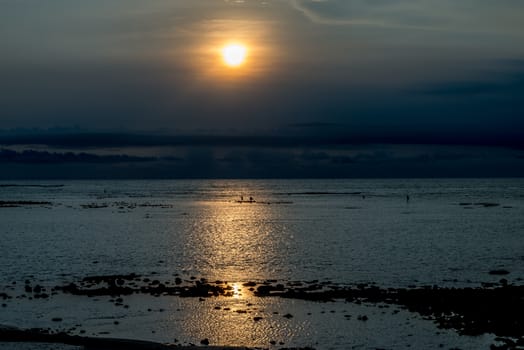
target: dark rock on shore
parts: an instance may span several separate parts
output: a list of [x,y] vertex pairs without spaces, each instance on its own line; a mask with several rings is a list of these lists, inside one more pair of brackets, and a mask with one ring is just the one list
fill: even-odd
[[493,270],[489,271],[489,274],[492,275],[508,275],[510,272],[506,270],[502,269],[496,269],[498,270]]
[[52,203],[51,202],[43,201],[0,201],[0,208],[11,208],[25,206],[45,206],[52,205]]

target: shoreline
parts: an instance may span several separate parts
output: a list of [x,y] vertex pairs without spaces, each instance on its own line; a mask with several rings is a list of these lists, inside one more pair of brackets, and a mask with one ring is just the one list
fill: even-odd
[[[75,346],[80,346],[87,350],[169,350],[180,348],[202,349],[213,350],[263,350],[260,348],[234,347],[222,346],[209,346],[185,345],[165,344],[149,341],[115,338],[92,337],[73,335],[69,335],[63,332],[52,334],[40,329],[28,329],[26,330],[10,327],[0,325],[0,345],[2,342],[17,343],[38,343],[59,344]],[[290,350],[314,350],[311,348],[286,348]]]

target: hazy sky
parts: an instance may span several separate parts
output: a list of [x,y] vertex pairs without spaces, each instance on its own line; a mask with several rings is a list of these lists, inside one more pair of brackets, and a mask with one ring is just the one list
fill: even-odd
[[[101,155],[110,151],[136,155],[188,159],[188,152],[207,152],[209,159],[216,161],[226,153],[277,150],[286,154],[326,153],[331,159],[343,148],[345,157],[354,157],[367,144],[366,154],[402,149],[402,157],[408,157],[419,144],[427,145],[420,154],[427,155],[434,146],[447,147],[444,153],[498,155],[503,147],[508,168],[522,169],[522,152],[524,136],[524,2],[517,0],[106,0],[0,0],[0,126],[2,147],[21,152],[39,143],[40,151],[53,152],[61,148],[77,152],[85,150]],[[16,140],[20,128],[33,130],[30,135],[59,133],[88,134],[86,143],[81,145],[55,140]],[[247,48],[247,58],[240,67],[232,68],[223,63],[221,49],[230,42],[240,43]],[[99,133],[150,135],[147,146],[132,137],[112,145],[100,144]],[[188,151],[194,144],[190,137],[182,142],[170,138],[178,135],[203,135],[223,138],[194,139],[199,149]],[[168,137],[158,144],[154,135]],[[275,144],[271,141],[276,137],[283,138]]]

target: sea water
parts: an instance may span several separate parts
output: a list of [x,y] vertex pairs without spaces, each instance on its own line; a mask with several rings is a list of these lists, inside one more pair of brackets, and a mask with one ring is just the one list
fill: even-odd
[[[76,281],[86,276],[134,273],[167,280],[175,275],[226,281],[240,285],[249,281],[259,282],[270,279],[284,282],[317,280],[346,285],[362,282],[371,282],[383,287],[431,286],[478,286],[483,282],[497,282],[501,277],[488,274],[493,269],[509,270],[508,280],[517,283],[524,277],[524,179],[394,179],[389,180],[234,180],[76,181],[4,183],[0,188],[0,201],[28,201],[49,203],[0,208],[0,286],[22,285],[27,278],[48,287]],[[413,319],[413,315],[403,311],[393,315],[372,307],[345,303],[318,303],[247,297],[199,301],[168,297],[145,301],[141,296],[130,297],[130,309],[107,309],[106,305],[75,297],[60,296],[44,301],[15,301],[2,310],[0,323],[23,327],[49,326],[50,314],[60,315],[69,324],[83,323],[89,334],[105,334],[167,342],[178,340],[189,344],[207,336],[214,344],[248,346],[272,346],[268,341],[277,340],[287,344],[330,349],[387,347],[401,349],[414,343],[429,348],[443,343],[474,349],[489,344],[490,340],[483,337],[459,337],[452,332],[438,332],[432,322]],[[262,322],[246,323],[246,314],[213,312],[219,307],[245,311],[254,305],[248,316],[261,315]],[[342,314],[373,314],[365,324],[356,320],[343,322]],[[284,320],[277,311],[285,309],[293,313],[296,318]],[[113,326],[115,317],[122,320],[117,327]]]

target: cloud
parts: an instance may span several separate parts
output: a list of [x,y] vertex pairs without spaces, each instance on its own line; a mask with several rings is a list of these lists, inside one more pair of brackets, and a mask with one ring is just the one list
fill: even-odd
[[[7,0],[0,3],[0,42],[9,42],[0,58],[0,91],[1,127],[31,126],[40,127],[79,125],[87,130],[127,130],[138,134],[78,132],[67,135],[0,135],[3,143],[39,143],[64,148],[115,147],[192,146],[271,147],[275,148],[341,146],[371,143],[411,143],[513,145],[522,133],[522,86],[516,74],[505,80],[478,73],[478,66],[497,71],[504,63],[492,61],[494,57],[506,57],[518,66],[523,41],[510,36],[492,38],[490,23],[499,22],[504,27],[510,12],[521,13],[521,2],[501,0],[504,6],[492,1],[408,0],[334,0],[316,1],[296,0],[291,4],[320,20],[399,26],[447,27],[447,23],[463,23],[475,30],[481,27],[479,18],[490,12],[485,30],[490,33],[475,38],[417,31],[396,31],[311,25],[285,1],[248,1],[241,3],[210,0],[188,1],[161,0],[147,3],[136,0],[92,1],[80,3],[62,0],[48,2]],[[220,40],[234,35],[253,40],[254,53],[252,66],[256,73],[238,81],[217,75],[203,76],[213,64],[199,57]],[[171,135],[156,135],[154,130],[167,130]]]
[[298,11],[314,23],[339,26],[344,25],[407,29],[432,30],[456,32],[475,32],[488,33],[493,32],[511,34],[521,36],[522,26],[518,13],[522,10],[522,3],[514,0],[504,0],[495,2],[488,0],[466,1],[444,0],[307,0],[290,0],[291,5]]
[[418,91],[429,95],[452,96],[459,97],[481,95],[485,96],[488,95],[494,96],[495,95],[510,97],[517,97],[524,98],[524,69],[518,64],[518,69],[509,71],[490,77],[485,77],[472,81],[449,81],[445,82],[428,84]]
[[139,162],[150,162],[158,160],[156,157],[142,157],[126,155],[99,155],[87,153],[83,153],[63,152],[65,153],[31,150],[27,150],[19,152],[17,151],[6,149],[0,149],[0,163],[7,163],[11,164],[15,163],[28,164],[45,164],[68,163],[104,163],[113,164]]
[[2,167],[0,179],[62,179],[175,178],[293,178],[416,177],[470,177],[521,176],[524,171],[524,163],[521,159],[522,153],[506,149],[450,146],[419,146],[369,145],[342,149],[336,147],[324,149],[320,151],[301,148],[291,148],[279,149],[271,148],[189,147],[180,152],[182,157],[139,157],[132,155],[102,156],[67,152],[25,151],[10,151],[4,150],[0,152],[0,163]]
[[247,148],[287,149],[297,148],[316,149],[338,147],[348,147],[358,145],[383,144],[410,145],[455,145],[488,146],[524,148],[524,140],[519,130],[511,133],[504,129],[500,131],[490,129],[490,134],[480,133],[465,134],[460,130],[448,130],[442,133],[429,130],[413,132],[413,128],[409,129],[383,130],[370,130],[366,132],[359,130],[353,130],[349,128],[340,128],[323,133],[286,134],[284,129],[273,134],[250,134],[246,135],[222,134],[190,134],[180,135],[121,133],[82,133],[50,134],[46,133],[14,134],[3,131],[0,135],[0,145],[10,146],[19,145],[42,145],[53,148],[66,149],[128,148],[176,147]]

